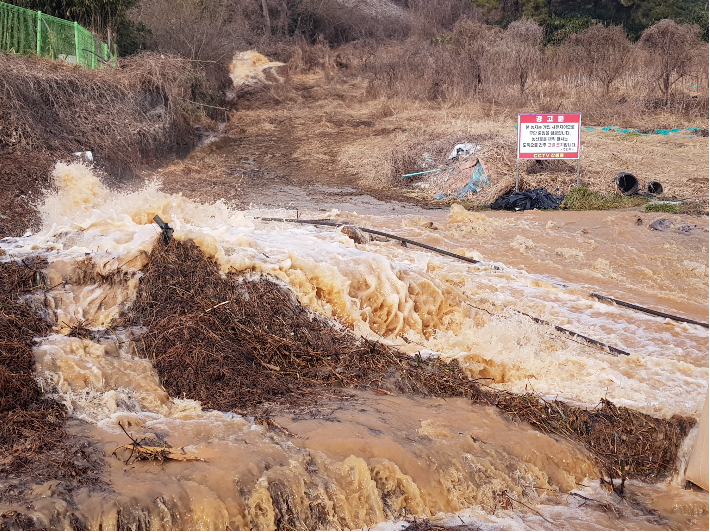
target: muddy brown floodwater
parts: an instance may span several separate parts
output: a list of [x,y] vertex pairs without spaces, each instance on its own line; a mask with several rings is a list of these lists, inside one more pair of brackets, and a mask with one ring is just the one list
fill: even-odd
[[[198,402],[166,394],[150,361],[136,356],[141,328],[114,330],[111,323],[132,306],[144,264],[160,235],[151,218],[157,214],[174,228],[175,240],[191,240],[226,273],[232,271],[269,275],[291,289],[301,304],[360,335],[390,344],[407,353],[457,360],[470,376],[489,378],[492,386],[514,392],[530,392],[592,408],[604,397],[619,405],[664,418],[677,414],[698,418],[708,389],[708,329],[658,318],[599,301],[588,295],[592,291],[704,322],[708,319],[708,218],[670,217],[665,232],[648,228],[658,216],[634,212],[583,212],[472,213],[455,207],[448,211],[327,212],[327,217],[386,231],[481,260],[475,265],[387,240],[358,244],[336,228],[263,221],[264,216],[292,216],[289,210],[234,210],[224,203],[201,204],[161,191],[156,183],[133,193],[108,192],[88,168],[59,165],[55,176],[58,192],[42,205],[43,229],[32,235],[0,240],[4,260],[41,256],[49,262],[44,272],[51,290],[27,299],[54,325],[50,335],[35,340],[36,373],[45,391],[68,408],[70,433],[95,441],[106,459],[105,487],[75,489],[70,501],[57,483],[34,486],[23,506],[3,500],[0,511],[23,510],[38,526],[69,527],[71,512],[91,529],[275,529],[314,529],[401,528],[414,517],[430,519],[432,523],[483,529],[708,529],[708,494],[684,489],[683,467],[697,429],[692,430],[678,458],[679,473],[656,485],[630,481],[624,498],[601,487],[595,465],[581,447],[502,418],[496,410],[459,399],[438,399],[347,390],[312,406],[288,410],[275,407],[269,414],[282,430],[270,430],[253,418],[203,409]],[[123,446],[130,442],[119,423],[135,438],[155,438],[204,461],[135,462]],[[524,315],[528,314],[630,352],[621,357],[561,335]],[[90,338],[67,336],[81,324],[91,330]]]

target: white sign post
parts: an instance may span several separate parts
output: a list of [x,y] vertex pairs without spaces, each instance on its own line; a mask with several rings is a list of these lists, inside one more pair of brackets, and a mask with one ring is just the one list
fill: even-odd
[[520,159],[577,159],[577,185],[580,185],[581,113],[520,113],[518,123],[518,153],[516,175],[516,192],[519,188],[519,169]]

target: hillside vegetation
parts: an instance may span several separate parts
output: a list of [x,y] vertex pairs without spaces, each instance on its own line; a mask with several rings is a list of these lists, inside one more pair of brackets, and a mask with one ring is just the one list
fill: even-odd
[[[708,118],[707,1],[601,0],[591,2],[512,0],[297,0],[10,0],[16,4],[77,21],[117,44],[121,56],[116,68],[89,71],[51,60],[0,54],[0,177],[4,185],[0,197],[0,236],[20,234],[37,222],[33,207],[42,190],[48,189],[50,165],[74,152],[92,150],[98,167],[123,183],[142,170],[164,164],[170,157],[187,153],[198,139],[191,125],[235,136],[224,145],[225,165],[220,171],[199,166],[164,186],[194,187],[187,175],[219,175],[228,195],[235,192],[234,167],[264,151],[255,140],[267,138],[285,151],[277,156],[271,146],[256,163],[280,175],[366,187],[401,186],[398,175],[421,164],[421,153],[451,149],[449,145],[484,133],[496,137],[490,144],[501,172],[511,180],[515,163],[514,124],[517,112],[582,112],[584,125],[635,128],[642,132],[691,126],[707,136]],[[616,134],[586,142],[583,178],[591,189],[609,191],[616,172],[646,170],[666,183],[679,174],[678,194],[695,194],[707,184],[707,149],[693,139],[648,141]],[[233,57],[244,50],[254,50],[284,65],[272,82],[234,87],[228,73]],[[567,189],[571,169],[522,175],[522,184]],[[219,143],[204,164],[219,165]]]
[[[122,57],[146,48],[193,61],[224,91],[225,69],[237,52],[252,49],[294,68],[325,72],[327,76],[359,77],[369,81],[369,96],[455,103],[478,101],[523,110],[582,111],[588,124],[660,113],[705,118],[708,111],[708,0],[606,0],[586,1],[556,0],[302,0],[291,2],[272,0],[10,0],[16,4],[78,21],[105,39],[110,31]],[[203,103],[216,103],[225,94],[201,94]]]

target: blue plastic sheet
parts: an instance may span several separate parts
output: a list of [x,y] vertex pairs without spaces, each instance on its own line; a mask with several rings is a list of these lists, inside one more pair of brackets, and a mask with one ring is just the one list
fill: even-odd
[[691,134],[685,136],[695,136],[694,131],[702,130],[702,128],[689,127],[682,129],[678,128],[664,129],[657,129],[653,130],[653,133],[640,133],[639,129],[627,128],[622,128],[615,126],[593,127],[595,126],[583,126],[584,130],[590,132],[600,130],[606,132],[616,132],[620,134],[630,133],[633,132],[641,134],[643,136],[650,136],[651,134],[666,135],[675,134],[683,132],[688,132]]
[[480,188],[490,184],[490,183],[488,178],[479,160],[475,166],[471,177],[466,185],[456,191],[456,196],[460,198],[469,192],[474,193]]
[[[468,192],[475,193],[481,188],[490,184],[489,179],[479,160],[474,167],[471,177],[466,185],[455,192],[455,196],[459,198],[464,197]],[[445,199],[448,195],[445,193],[440,193],[434,196],[435,200]]]

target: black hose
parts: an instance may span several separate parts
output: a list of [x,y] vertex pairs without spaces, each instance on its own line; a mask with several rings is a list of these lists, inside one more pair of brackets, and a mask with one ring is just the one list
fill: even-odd
[[[408,244],[426,249],[444,255],[448,256],[473,264],[478,264],[483,262],[471,258],[424,244],[405,238],[391,234],[358,226],[353,226],[364,232],[385,237]],[[332,226],[337,227],[345,225],[353,225],[348,223],[329,220],[313,220],[295,219],[273,218],[260,218],[264,221],[273,221],[299,223],[317,225]],[[501,269],[496,266],[491,266],[495,269]]]
[[[668,314],[623,301],[614,298],[593,293],[588,294],[597,299],[605,301],[610,301],[618,305],[642,312],[652,315],[669,319],[680,322],[698,325],[705,328],[709,328],[708,323],[702,322]],[[364,232],[386,237],[395,240],[423,248],[437,253],[455,258],[473,264],[478,264],[483,262],[427,245],[408,239],[380,231],[354,226]],[[337,227],[345,225],[353,225],[346,222],[342,222],[330,220],[316,220],[296,219],[274,218],[260,218],[261,220],[266,221],[288,222]],[[628,353],[620,350],[616,350],[623,354],[628,355]],[[492,266],[493,269],[501,270],[498,266]],[[600,345],[614,349],[605,344]],[[590,339],[590,343],[597,342]]]
[[705,328],[709,328],[709,324],[702,322],[681,317],[675,316],[658,311],[646,308],[610,297],[594,293],[590,293],[591,296],[603,301],[609,301],[621,306],[629,308],[652,315],[669,319],[680,322],[698,325]]
[[527,314],[521,311],[515,310],[517,312],[531,319],[536,323],[548,326],[553,326],[558,331],[572,337],[578,338],[591,345],[608,350],[612,354],[630,356],[630,353],[597,340],[585,336],[579,333],[558,326],[554,326],[550,323],[546,321]]

